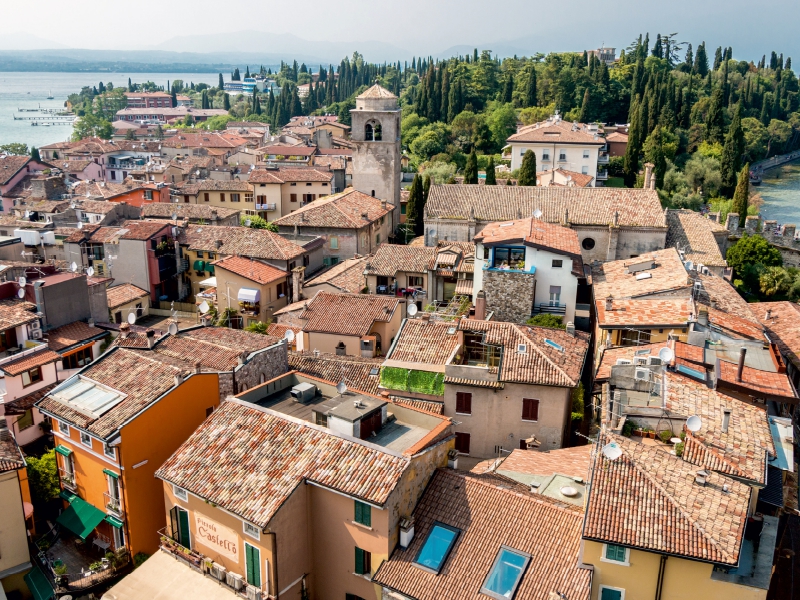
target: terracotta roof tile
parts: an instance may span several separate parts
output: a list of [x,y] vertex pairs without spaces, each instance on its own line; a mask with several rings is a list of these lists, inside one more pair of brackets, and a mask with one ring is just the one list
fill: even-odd
[[[423,367],[427,365],[443,367],[452,356],[459,343],[459,337],[456,332],[456,324],[449,322],[433,322],[414,319],[406,319],[397,335],[390,351],[386,356],[386,360],[412,363],[421,363]],[[453,332],[448,334],[449,329]]]
[[298,486],[308,480],[378,505],[383,505],[409,465],[409,461],[366,444],[339,437],[316,425],[286,417],[235,399],[223,403],[157,471],[156,476],[181,487],[262,528],[267,527],[275,513]]
[[8,440],[0,440],[0,473],[25,468],[26,463],[23,457],[15,439],[12,435]]
[[581,259],[581,250],[576,231],[571,229],[529,217],[529,218],[503,222],[494,222],[487,225],[475,236],[474,241],[489,245],[517,242],[537,248],[545,249]]
[[285,227],[292,226],[322,228],[353,229],[360,229],[387,215],[394,209],[394,205],[390,203],[384,205],[381,200],[350,188],[342,192],[322,198],[309,203],[295,211],[274,221],[276,225]]
[[685,260],[691,260],[695,265],[700,264],[708,266],[722,267],[727,266],[713,232],[721,227],[716,223],[694,211],[682,209],[676,210],[667,210],[668,233],[666,243],[668,247],[679,247],[684,253]]
[[215,213],[217,218],[224,219],[241,212],[240,209],[229,208],[199,204],[171,203],[152,203],[142,206],[142,218],[171,218],[172,214],[177,214],[180,219],[187,218],[211,220]]
[[81,321],[76,321],[47,331],[48,345],[50,349],[57,352],[78,344],[82,342],[91,340],[97,336],[105,336],[109,334],[105,331]]
[[693,306],[690,298],[659,298],[661,299],[613,300],[611,311],[605,309],[605,301],[599,300],[595,303],[598,323],[601,328],[609,328],[631,326],[665,326],[686,327],[693,312]]
[[[589,600],[591,593],[591,570],[579,567],[581,512],[561,506],[540,495],[531,494],[508,480],[482,475],[472,475],[450,470],[437,470],[413,513],[415,537],[407,549],[397,548],[387,561],[383,562],[373,578],[375,582],[415,600],[457,599],[462,600],[487,598],[480,592],[502,545],[533,555],[533,562],[521,578],[514,598],[522,599],[545,599],[556,597],[559,591],[571,600]],[[414,566],[413,562],[436,522],[444,523],[461,531],[439,574],[428,572]]]
[[427,273],[428,265],[436,254],[436,249],[432,247],[415,247],[404,245],[387,244],[385,243],[380,245],[372,256],[368,257],[366,269],[372,274],[389,277],[395,277],[397,272],[422,273]]
[[332,354],[307,352],[289,352],[289,361],[290,367],[304,374],[337,383],[343,380],[351,390],[377,395],[380,393],[379,387],[379,373],[372,375],[372,371],[378,371],[384,359],[378,358],[372,359],[353,356],[341,356]]
[[687,290],[686,297],[691,286],[688,274],[676,249],[669,248],[644,254],[639,257],[602,263],[591,268],[595,299],[606,299],[609,295],[616,299],[645,297],[672,291]]
[[[653,445],[638,444],[620,436],[602,434],[598,442],[599,447],[614,441],[622,451],[622,456],[613,461],[597,451],[594,461],[592,484],[587,505],[583,536],[589,539],[651,551],[678,555],[693,559],[727,565],[737,565],[746,521],[751,490],[747,485],[716,473],[710,473],[706,487],[695,483],[696,466]],[[728,486],[728,493],[722,490],[723,484]]]
[[23,415],[26,411],[31,409],[35,404],[49,393],[49,392],[60,383],[56,382],[38,389],[24,396],[19,397],[12,401],[8,401],[4,403],[5,415]]
[[36,309],[36,305],[26,301],[8,300],[0,300],[0,331],[4,331],[11,328],[30,323],[38,319],[35,313]]
[[376,83],[359,95],[358,94],[357,99],[395,99],[398,97],[388,90]]
[[368,259],[367,257],[359,257],[345,260],[332,266],[313,278],[305,281],[304,288],[312,288],[317,285],[327,284],[336,288],[341,292],[358,293],[365,287],[366,281],[363,273]]
[[189,369],[198,362],[204,367],[216,371],[231,371],[235,369],[242,354],[246,355],[252,352],[272,346],[280,342],[280,338],[237,330],[236,334],[226,334],[229,339],[223,339],[217,330],[225,328],[211,328],[212,334],[204,333],[202,329],[192,330],[164,337],[154,347],[154,351],[159,354],[183,362]]
[[375,322],[388,322],[398,308],[399,300],[393,297],[387,296],[352,294],[337,294],[320,291],[308,303],[304,311],[300,314],[300,318],[306,320],[303,330],[309,332],[329,333],[362,337],[368,335]]
[[153,221],[136,221],[128,220],[122,226],[123,230],[119,239],[146,241],[158,235],[171,235],[171,226],[163,222]]
[[695,296],[698,303],[709,307],[713,305],[716,309],[758,325],[758,319],[754,312],[755,305],[749,304],[726,279],[712,274],[706,275],[693,273],[694,280],[701,282],[701,290]]
[[548,476],[558,473],[572,477],[588,479],[591,460],[592,443],[582,446],[545,451],[515,449],[500,463],[496,465],[495,471],[511,471],[526,474]]
[[398,405],[428,412],[439,415],[444,415],[444,403],[440,402],[410,398],[391,396],[392,402]]
[[796,367],[800,367],[800,307],[795,303],[785,301],[781,302],[765,302],[757,305],[758,317],[767,329],[769,339],[778,346],[780,350]]
[[[611,367],[615,365],[617,360],[624,359],[629,360],[633,365],[634,356],[657,356],[659,351],[669,345],[666,341],[661,343],[635,346],[627,346],[608,348],[603,349],[601,358],[596,371],[595,377],[595,381],[605,381],[611,376]],[[700,353],[702,354],[702,348]],[[686,346],[686,344],[681,345]]]
[[29,156],[24,156],[2,155],[0,158],[0,185],[6,185],[20,170],[24,168],[31,159]]
[[45,348],[11,361],[1,364],[0,368],[6,375],[15,376],[20,374],[33,368],[61,360],[61,356],[57,353],[49,349]]
[[551,223],[561,223],[568,211],[570,225],[601,225],[606,227],[614,221],[614,215],[618,212],[619,224],[623,227],[638,226],[665,229],[667,224],[657,193],[650,190],[603,187],[599,188],[520,186],[443,185],[432,185],[426,207],[429,219],[437,218],[467,220],[472,213],[477,221],[507,221],[532,215],[537,208],[543,212],[542,219]]
[[235,256],[231,256],[212,262],[215,267],[226,270],[257,283],[262,285],[286,278],[289,274],[285,271],[259,261]]
[[546,142],[562,144],[571,143],[602,146],[606,142],[603,138],[586,130],[586,125],[582,124],[575,125],[571,122],[561,120],[557,121],[548,120],[521,127],[517,132],[508,138],[507,143],[535,143]]
[[[565,179],[569,178],[574,186],[584,188],[588,186],[594,179],[594,177],[590,175],[576,172],[561,168],[556,168],[555,172],[560,174]],[[552,175],[554,172],[552,169],[540,172],[536,174],[539,185],[554,185],[546,179],[548,175]],[[555,185],[565,185],[563,184],[555,183]]]
[[109,309],[114,309],[141,298],[149,296],[149,292],[129,283],[126,283],[108,288],[107,292],[108,304]]
[[729,334],[734,334],[734,337],[742,337],[752,339],[764,340],[764,328],[757,321],[740,317],[714,308],[708,308],[709,324],[725,330]]
[[780,401],[780,399],[796,399],[795,391],[787,375],[783,373],[764,371],[744,366],[741,382],[737,381],[738,365],[721,359],[718,363],[718,387],[723,383],[738,387],[751,388],[755,397],[764,398]]
[[[267,260],[291,260],[305,254],[304,248],[268,230],[231,226],[202,226],[190,224],[181,235],[180,240],[181,245],[188,245],[190,250],[211,251],[224,255],[236,255]],[[216,247],[216,240],[222,241],[221,247]]]

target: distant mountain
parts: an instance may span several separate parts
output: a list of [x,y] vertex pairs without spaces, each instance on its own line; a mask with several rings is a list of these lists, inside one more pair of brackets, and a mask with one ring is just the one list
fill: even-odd
[[0,50],[24,50],[47,49],[62,49],[67,47],[63,45],[28,33],[5,33],[0,36]]

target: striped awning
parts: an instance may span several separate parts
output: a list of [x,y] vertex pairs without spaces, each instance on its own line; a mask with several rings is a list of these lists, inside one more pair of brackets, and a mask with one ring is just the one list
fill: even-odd
[[456,284],[455,291],[456,294],[467,295],[473,295],[473,279],[459,279]]

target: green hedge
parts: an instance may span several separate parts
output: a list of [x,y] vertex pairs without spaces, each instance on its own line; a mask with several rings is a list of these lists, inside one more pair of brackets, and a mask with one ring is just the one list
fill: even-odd
[[381,386],[390,389],[402,391],[408,391],[422,394],[444,396],[444,374],[417,370],[412,370],[393,367],[384,367],[381,369],[380,382]]

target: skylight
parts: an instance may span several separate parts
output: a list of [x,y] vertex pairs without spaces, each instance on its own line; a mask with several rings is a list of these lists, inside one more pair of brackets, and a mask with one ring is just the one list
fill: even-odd
[[437,574],[439,573],[457,538],[460,533],[459,529],[451,527],[439,522],[435,522],[427,538],[421,548],[414,561],[414,564],[423,569]]
[[637,273],[635,277],[636,279],[637,280],[641,280],[648,279],[652,278],[652,274],[648,272],[640,272],[642,273]]
[[545,339],[545,343],[561,352],[564,352],[564,347],[554,341],[550,339]]
[[686,375],[702,380],[706,380],[706,375],[704,371],[697,370],[682,364],[678,364],[676,367],[677,371]]
[[530,555],[507,547],[502,546],[483,586],[480,592],[498,600],[506,600],[513,597],[521,579],[530,560]]

